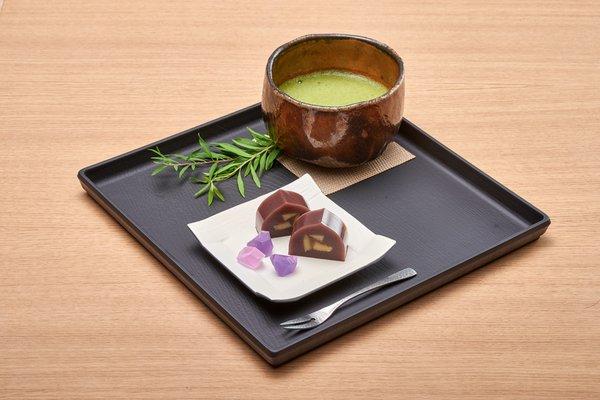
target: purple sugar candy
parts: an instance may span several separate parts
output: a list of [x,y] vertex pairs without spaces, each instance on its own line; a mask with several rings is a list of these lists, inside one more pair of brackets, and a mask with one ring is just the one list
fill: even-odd
[[247,243],[247,247],[248,246],[256,248],[262,252],[266,256],[271,256],[273,249],[273,243],[271,239],[270,233],[267,231],[261,231],[257,236]]
[[254,247],[248,246],[242,249],[239,253],[237,257],[237,261],[244,266],[253,269],[257,269],[261,264],[262,260],[265,256],[261,251]]
[[275,269],[277,274],[282,277],[290,274],[294,272],[296,268],[297,264],[297,257],[295,256],[282,255],[278,254],[273,254],[275,255],[271,255],[270,259]]

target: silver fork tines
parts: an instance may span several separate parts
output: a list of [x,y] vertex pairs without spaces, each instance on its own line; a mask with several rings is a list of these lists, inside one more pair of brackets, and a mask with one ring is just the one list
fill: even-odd
[[283,322],[280,324],[283,328],[288,329],[297,330],[314,328],[324,322],[340,307],[347,302],[359,296],[368,292],[374,291],[390,284],[402,281],[413,277],[417,275],[417,272],[411,268],[406,268],[361,289],[341,299],[336,302],[321,309],[300,317]]
[[301,324],[306,323],[313,320],[313,318],[308,316],[305,316],[301,317],[293,319],[283,322],[280,324],[281,326],[292,325]]

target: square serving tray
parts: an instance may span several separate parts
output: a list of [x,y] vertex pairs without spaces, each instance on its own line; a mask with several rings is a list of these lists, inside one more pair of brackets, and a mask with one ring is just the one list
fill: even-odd
[[[548,216],[454,153],[405,118],[395,140],[415,155],[415,159],[333,194],[329,197],[372,230],[396,240],[396,244],[379,262],[293,303],[274,303],[253,294],[199,244],[187,225],[292,182],[296,177],[278,163],[262,177],[263,188],[246,185],[246,200],[236,193],[235,182],[224,182],[222,188],[227,201],[207,207],[205,199],[194,199],[195,185],[166,173],[151,177],[152,164],[147,149],[158,145],[163,152],[186,152],[195,146],[198,134],[210,141],[222,141],[247,134],[245,127],[264,130],[259,103],[247,108],[79,171],[78,177],[84,189],[95,200],[260,355],[273,365],[279,365],[536,239],[545,232],[550,223]],[[388,287],[357,300],[341,309],[323,324],[311,330],[291,332],[280,327],[279,323],[315,310],[392,273],[407,267],[413,267],[419,275],[408,281]]]

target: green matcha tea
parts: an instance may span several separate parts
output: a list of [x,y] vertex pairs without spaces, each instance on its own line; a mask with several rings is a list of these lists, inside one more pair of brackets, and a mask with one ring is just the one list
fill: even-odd
[[322,106],[343,106],[372,99],[381,96],[389,90],[382,84],[363,75],[341,70],[323,70],[303,75],[297,76],[282,83],[278,88],[291,97],[302,102]]

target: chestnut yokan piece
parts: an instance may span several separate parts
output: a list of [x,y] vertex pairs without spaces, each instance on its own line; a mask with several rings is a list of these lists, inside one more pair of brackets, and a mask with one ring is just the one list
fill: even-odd
[[325,209],[310,211],[299,217],[294,224],[289,246],[289,254],[301,256],[334,260],[344,261],[346,256],[346,248],[347,230],[345,225],[341,219],[331,212]]
[[260,205],[257,210],[256,217],[256,229],[258,232],[263,231],[269,231],[272,238],[290,235],[295,221],[299,216],[309,211],[309,209],[303,197],[299,194],[295,192],[280,189],[265,199]]

